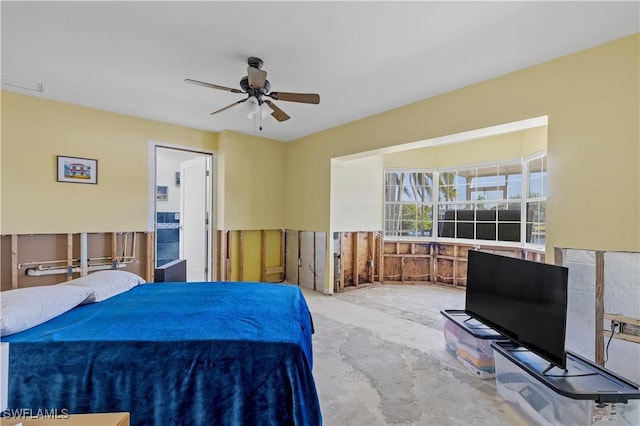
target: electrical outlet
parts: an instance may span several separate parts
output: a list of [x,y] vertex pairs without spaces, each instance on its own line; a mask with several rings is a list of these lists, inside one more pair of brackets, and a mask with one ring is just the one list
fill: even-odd
[[612,320],[611,323],[611,332],[616,332],[617,330],[618,334],[621,330],[621,326],[620,322]]

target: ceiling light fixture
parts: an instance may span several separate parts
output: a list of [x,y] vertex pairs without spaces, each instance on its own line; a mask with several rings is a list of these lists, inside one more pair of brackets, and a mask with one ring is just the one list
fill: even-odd
[[256,96],[250,96],[243,102],[240,111],[246,114],[247,118],[254,121],[254,126],[260,130],[262,130],[262,120],[269,116],[272,112],[271,108],[261,99]]
[[256,97],[252,96],[247,99],[247,100],[244,105],[244,109],[247,113],[247,117],[250,119],[254,118],[254,114],[255,115],[261,111],[258,99]]

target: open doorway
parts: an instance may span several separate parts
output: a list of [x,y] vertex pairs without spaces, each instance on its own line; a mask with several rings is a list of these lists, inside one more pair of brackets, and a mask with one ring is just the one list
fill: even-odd
[[186,281],[211,281],[211,277],[215,275],[212,249],[214,236],[212,200],[213,154],[160,146],[155,146],[155,231],[156,239],[155,250],[156,268],[181,259],[186,260]]

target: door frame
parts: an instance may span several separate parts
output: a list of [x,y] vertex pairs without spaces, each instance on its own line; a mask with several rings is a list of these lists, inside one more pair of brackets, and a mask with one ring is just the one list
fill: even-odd
[[215,281],[218,275],[217,266],[217,222],[218,218],[217,205],[217,157],[215,151],[160,141],[150,140],[148,144],[148,175],[149,179],[148,196],[148,226],[147,231],[153,233],[155,242],[151,245],[152,255],[148,256],[153,263],[155,269],[156,251],[155,234],[157,213],[156,212],[156,152],[157,148],[162,148],[190,152],[203,155],[209,155],[211,171],[208,182],[211,193],[209,209],[208,246],[209,255],[207,280],[211,281]]

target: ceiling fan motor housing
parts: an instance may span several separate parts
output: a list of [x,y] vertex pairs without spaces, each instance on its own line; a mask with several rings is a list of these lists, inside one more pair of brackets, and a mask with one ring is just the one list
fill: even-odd
[[259,98],[258,95],[262,95],[268,93],[271,87],[269,80],[265,80],[263,88],[259,89],[256,89],[250,86],[249,83],[248,76],[244,76],[240,81],[240,86],[242,90],[251,96],[255,96]]
[[260,58],[254,57],[249,57],[247,62],[249,66],[254,68],[261,69],[263,64],[263,62]]

